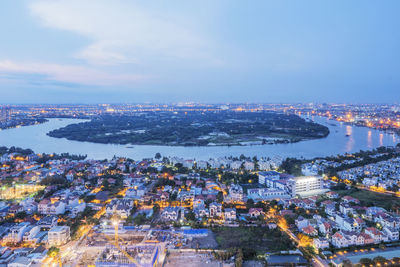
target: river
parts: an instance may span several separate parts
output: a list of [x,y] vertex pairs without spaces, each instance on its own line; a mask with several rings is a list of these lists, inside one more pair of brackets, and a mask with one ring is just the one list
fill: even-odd
[[313,120],[318,123],[328,126],[330,130],[329,136],[325,138],[286,144],[244,146],[218,147],[180,147],[137,145],[124,145],[100,144],[85,142],[72,141],[65,139],[53,138],[46,135],[47,132],[80,121],[75,119],[51,119],[47,122],[42,124],[4,130],[0,131],[0,145],[9,147],[14,146],[24,148],[30,148],[37,153],[60,153],[67,152],[71,154],[77,154],[86,155],[91,159],[110,159],[115,155],[139,160],[144,158],[153,157],[158,151],[163,156],[175,156],[187,159],[204,159],[215,158],[223,156],[238,156],[242,154],[247,156],[268,157],[279,156],[283,158],[288,157],[298,157],[311,158],[319,156],[325,156],[341,154],[348,152],[356,152],[360,150],[369,150],[381,146],[392,146],[400,142],[400,138],[395,135],[368,128],[348,125],[334,121],[330,121],[326,118],[314,117]]

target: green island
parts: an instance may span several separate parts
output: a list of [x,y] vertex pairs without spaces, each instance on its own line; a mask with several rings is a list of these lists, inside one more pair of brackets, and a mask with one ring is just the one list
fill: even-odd
[[89,121],[69,125],[49,132],[48,136],[59,138],[66,138],[70,140],[83,141],[108,144],[155,145],[180,146],[229,146],[273,144],[299,142],[299,141],[326,137],[329,133],[329,129],[325,126],[306,120],[298,116],[274,112],[242,112],[223,111],[219,112],[146,112],[129,115],[105,115],[96,117]]

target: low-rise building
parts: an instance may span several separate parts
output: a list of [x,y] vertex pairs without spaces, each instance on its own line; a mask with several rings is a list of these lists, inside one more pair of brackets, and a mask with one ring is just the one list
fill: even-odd
[[231,221],[236,220],[236,209],[234,208],[227,208],[226,210],[225,208],[224,215],[224,219],[227,221]]
[[328,239],[324,238],[316,238],[314,239],[313,240],[313,244],[316,249],[322,249],[329,248],[329,243]]
[[49,246],[59,246],[67,243],[70,239],[70,227],[68,226],[55,226],[51,228],[48,233],[48,242]]
[[289,179],[288,183],[287,183],[289,191],[294,198],[296,195],[305,196],[314,195],[323,193],[322,188],[323,190],[323,181],[322,177],[318,176],[299,176],[301,177],[297,177]]

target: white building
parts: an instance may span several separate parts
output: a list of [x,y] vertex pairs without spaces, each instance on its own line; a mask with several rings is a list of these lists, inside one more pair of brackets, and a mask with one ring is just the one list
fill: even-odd
[[271,165],[269,161],[262,161],[262,160],[258,162],[259,169],[262,170],[271,170]]
[[22,222],[12,227],[11,228],[8,234],[3,238],[3,242],[8,243],[8,242],[13,243],[17,243],[22,241],[23,240],[23,236],[25,232],[30,224],[31,223],[26,222]]
[[61,201],[58,201],[54,203],[47,199],[45,199],[41,201],[38,206],[38,212],[42,214],[49,215],[53,215],[64,214],[65,212],[66,205],[65,202]]
[[314,240],[313,238],[313,243],[315,248],[320,249],[330,248],[329,247],[329,241],[325,238],[315,238]]
[[36,225],[36,226],[31,225],[33,226],[29,226],[24,233],[23,237],[23,241],[27,243],[34,243],[35,236],[40,232],[40,226]]
[[17,256],[16,258],[6,265],[9,267],[22,267],[31,266],[32,262],[32,259],[24,256]]
[[224,218],[227,222],[228,221],[236,220],[236,209],[234,208],[227,208],[228,209],[225,209],[224,214]]
[[234,170],[240,169],[241,165],[242,167],[242,162],[240,161],[234,161],[230,163],[230,168]]
[[243,201],[244,193],[243,194],[243,189],[240,185],[232,184],[229,189],[229,194],[227,198],[227,200],[232,201]]
[[386,226],[383,230],[384,232],[388,237],[391,241],[395,241],[399,240],[399,231],[393,228],[387,227]]
[[222,205],[219,203],[214,202],[209,205],[209,216],[211,217],[218,216],[216,217],[221,217],[223,213],[222,212]]
[[58,246],[62,245],[66,243],[70,240],[70,227],[68,226],[55,226],[51,228],[48,233],[48,242],[50,246]]
[[248,171],[254,170],[255,166],[255,164],[253,162],[247,161],[244,163],[244,168]]
[[166,207],[162,213],[162,218],[167,221],[176,221],[180,218],[179,217],[181,211],[180,207]]
[[194,164],[194,160],[184,160],[183,164],[183,168],[184,167],[191,169],[192,169]]
[[322,177],[318,176],[299,176],[301,177],[297,177],[289,179],[288,183],[288,188],[291,193],[292,197],[294,197],[297,195],[303,196],[307,196],[321,194],[323,193],[323,181]]
[[259,183],[260,184],[264,184],[268,186],[268,187],[272,187],[273,181],[281,179],[280,178],[280,173],[275,171],[263,171],[258,173]]
[[196,164],[197,168],[200,169],[207,169],[208,167],[207,161],[201,160],[199,161],[197,161]]

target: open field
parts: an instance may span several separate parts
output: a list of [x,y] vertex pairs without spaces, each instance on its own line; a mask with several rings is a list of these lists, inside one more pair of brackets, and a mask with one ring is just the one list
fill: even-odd
[[277,229],[271,230],[265,227],[220,227],[213,229],[220,249],[235,248],[242,248],[245,258],[250,258],[258,253],[262,254],[266,252],[271,252],[291,249],[293,247],[292,243],[288,237]]
[[341,197],[347,195],[351,196],[360,200],[361,204],[367,206],[377,206],[385,208],[387,210],[391,210],[396,207],[400,209],[400,198],[393,196],[374,192],[366,190],[359,189],[353,188],[354,189],[346,190],[340,190],[336,191],[340,196]]

